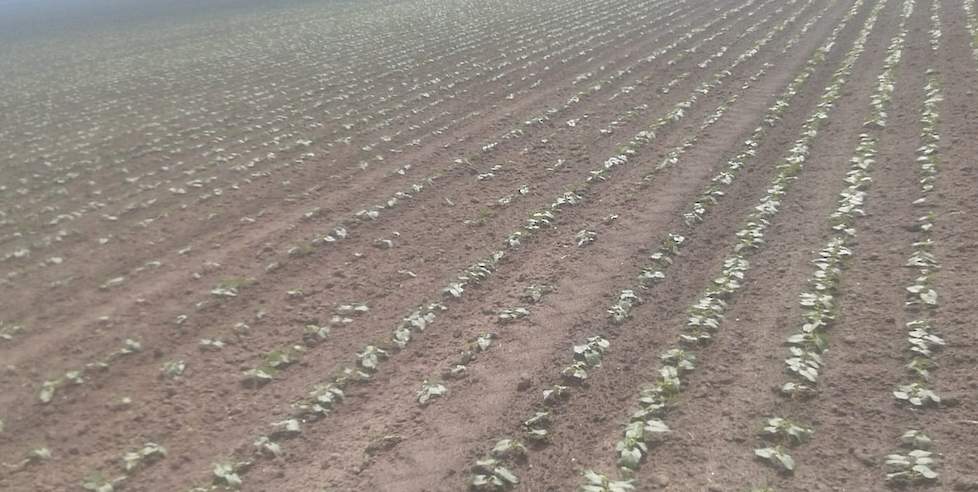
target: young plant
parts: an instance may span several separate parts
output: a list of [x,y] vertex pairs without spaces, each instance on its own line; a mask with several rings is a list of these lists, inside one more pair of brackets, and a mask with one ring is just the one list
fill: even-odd
[[416,399],[421,406],[425,406],[430,403],[432,399],[440,397],[446,394],[448,390],[445,386],[439,383],[433,382],[426,379],[422,383],[421,388],[416,395]]
[[915,449],[906,454],[891,454],[886,457],[885,464],[888,470],[885,478],[889,482],[904,484],[916,484],[936,481],[939,475],[934,469],[936,462],[932,452],[920,449]]
[[135,451],[127,452],[123,457],[124,470],[128,473],[142,465],[149,465],[166,457],[167,453],[166,449],[161,445],[151,442],[146,442],[142,448]]
[[613,480],[604,475],[591,470],[585,470],[581,473],[585,481],[579,488],[579,492],[630,492],[636,490],[632,480]]
[[477,491],[500,491],[507,490],[519,484],[519,480],[517,476],[501,464],[500,461],[494,458],[488,458],[477,461],[472,470],[473,474],[470,478],[469,483],[471,489]]

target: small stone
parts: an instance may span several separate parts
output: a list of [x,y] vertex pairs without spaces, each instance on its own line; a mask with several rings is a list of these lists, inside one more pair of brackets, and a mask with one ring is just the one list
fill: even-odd
[[517,391],[524,391],[530,388],[532,384],[532,380],[529,375],[525,373],[521,373],[518,380],[517,387]]
[[865,466],[870,467],[876,466],[877,461],[873,454],[867,450],[863,449],[851,448],[850,453]]
[[669,477],[660,473],[658,473],[651,476],[650,481],[654,487],[659,488],[666,488],[670,483]]

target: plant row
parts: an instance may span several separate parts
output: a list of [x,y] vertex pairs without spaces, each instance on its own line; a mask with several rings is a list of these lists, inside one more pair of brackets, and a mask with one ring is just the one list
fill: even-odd
[[[932,200],[937,196],[936,189],[940,160],[939,106],[943,100],[939,74],[931,70],[928,74],[921,120],[920,146],[915,150],[921,197],[913,201],[915,209],[924,212],[912,225],[916,235],[906,267],[916,271],[916,276],[905,289],[905,308],[909,320],[906,324],[909,361],[906,366],[911,380],[893,390],[893,396],[901,403],[916,409],[940,405],[941,399],[933,388],[934,373],[938,366],[934,356],[945,344],[945,340],[934,325],[934,316],[939,304],[939,297],[934,280],[940,264],[934,252],[935,244],[932,232],[936,217]],[[891,454],[886,457],[886,481],[898,484],[911,484],[931,482],[938,479],[938,474],[934,469],[937,463],[930,449],[932,440],[920,429],[910,429],[901,436],[902,445],[911,449],[905,454]],[[940,35],[932,31],[932,40]]]
[[[839,195],[836,208],[830,215],[831,235],[812,261],[815,268],[808,282],[808,288],[799,295],[801,318],[798,328],[786,340],[789,355],[784,361],[789,380],[779,387],[782,397],[793,399],[808,399],[817,396],[819,388],[818,384],[825,365],[823,356],[828,349],[828,333],[836,320],[841,283],[846,262],[852,255],[851,244],[855,241],[857,219],[865,214],[863,208],[870,184],[873,165],[877,160],[879,135],[886,126],[894,88],[894,73],[901,60],[907,32],[906,24],[914,9],[914,0],[905,0],[902,7],[897,34],[891,39],[876,86],[870,97],[870,119],[863,125],[865,132],[860,135],[845,179],[846,187]],[[754,450],[755,455],[778,469],[790,473],[795,469],[796,464],[787,449],[804,442],[814,433],[813,429],[788,418],[776,416],[767,420],[769,424],[776,420],[782,424],[773,426],[774,430],[761,432],[762,445]]]

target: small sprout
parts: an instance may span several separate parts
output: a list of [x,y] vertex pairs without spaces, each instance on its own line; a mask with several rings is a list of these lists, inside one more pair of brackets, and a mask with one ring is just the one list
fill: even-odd
[[782,443],[789,445],[799,444],[809,439],[814,432],[813,429],[799,425],[787,419],[776,417],[767,419],[767,420],[761,432],[762,436],[769,440]]
[[179,378],[184,372],[186,368],[186,363],[181,360],[175,360],[171,361],[168,361],[164,363],[161,369],[162,374],[167,377],[173,379]]
[[520,307],[513,308],[502,309],[498,315],[497,321],[502,324],[510,323],[529,315],[531,313],[526,308]]
[[301,347],[294,347],[270,352],[264,355],[264,366],[277,370],[279,370],[298,362],[298,352],[300,352]]
[[389,356],[389,352],[372,345],[368,345],[362,352],[358,353],[357,352],[358,364],[368,372],[375,372],[380,362],[387,359]]
[[64,379],[76,385],[79,385],[84,383],[83,375],[82,371],[77,370],[73,370],[65,373]]
[[583,361],[577,361],[563,369],[561,372],[561,376],[570,383],[580,385],[585,383],[588,377],[588,371],[587,373],[588,364]]
[[120,276],[121,277],[116,277],[108,280],[99,286],[99,289],[103,290],[107,290],[114,287],[118,286],[124,283],[126,279]]
[[198,345],[199,349],[200,350],[205,352],[210,351],[218,351],[225,347],[225,343],[218,339],[201,339]]
[[236,472],[236,465],[225,463],[215,465],[213,470],[214,482],[220,485],[224,485],[233,489],[237,489],[241,487],[242,483],[240,476]]
[[917,430],[910,430],[901,435],[901,442],[906,446],[916,449],[927,449],[931,446],[932,442],[931,438],[921,431]]
[[793,472],[795,465],[793,458],[779,446],[773,447],[759,448],[754,450],[754,455],[779,469],[788,473]]
[[246,386],[258,387],[268,383],[274,379],[275,373],[274,369],[261,367],[244,371],[243,372],[244,382]]
[[245,288],[254,284],[257,281],[251,277],[231,277],[223,280],[214,287],[210,292],[212,296],[223,298],[237,297],[241,289]]
[[476,337],[473,343],[476,348],[478,352],[483,352],[489,349],[493,341],[497,336],[493,333],[486,333],[480,335]]
[[57,389],[62,383],[60,380],[48,380],[43,383],[38,397],[42,403],[49,403],[53,398]]
[[470,488],[477,491],[501,491],[509,489],[513,487],[519,483],[518,477],[508,469],[504,467],[494,458],[487,458],[482,460],[477,461],[473,469],[473,474],[469,482]]
[[444,371],[443,374],[444,377],[452,379],[461,379],[466,377],[468,369],[466,365],[460,364],[455,364],[450,368]]
[[568,387],[559,385],[555,385],[551,388],[543,391],[543,399],[546,404],[551,405],[555,405],[561,401],[569,397],[568,391]]
[[123,462],[124,468],[127,473],[137,468],[142,464],[150,464],[165,457],[167,453],[166,449],[158,444],[152,442],[148,442],[140,449],[135,451],[127,452],[123,457]]
[[793,399],[806,399],[814,397],[817,393],[813,387],[807,384],[792,382],[787,382],[780,389],[781,393]]
[[887,456],[885,464],[889,471],[886,475],[886,481],[904,484],[912,484],[930,482],[936,480],[939,474],[932,469],[937,463],[930,451],[915,449],[905,455],[893,454]]
[[296,419],[289,419],[273,423],[270,425],[275,429],[270,437],[273,439],[285,439],[295,437],[301,433],[301,429],[300,422]]
[[379,249],[392,249],[395,245],[393,241],[389,239],[378,239],[373,242],[373,246]]
[[418,403],[422,406],[426,406],[433,398],[440,397],[446,394],[448,390],[444,385],[437,383],[430,382],[429,380],[424,380],[421,385],[421,389],[417,392],[416,396]]
[[610,315],[615,323],[622,323],[626,320],[631,317],[631,310],[636,305],[641,304],[642,300],[630,289],[626,289],[620,292],[617,302],[608,309],[609,316]]
[[449,286],[443,289],[443,293],[446,297],[459,298],[461,297],[464,291],[463,284],[458,282],[451,282]]
[[52,456],[50,449],[46,447],[38,447],[40,448],[35,448],[30,451],[27,456],[27,461],[30,463],[36,463],[49,460]]
[[348,316],[360,314],[368,312],[369,308],[367,304],[363,303],[352,303],[348,304],[344,304],[340,305],[335,308],[335,314],[342,316]]
[[498,459],[519,460],[526,458],[527,449],[520,441],[508,438],[499,440],[494,446],[490,452],[493,457]]
[[552,287],[545,285],[530,285],[524,289],[524,290],[520,298],[532,304],[538,303],[545,295],[553,291]]
[[593,231],[585,230],[581,230],[574,236],[578,247],[583,247],[595,241],[597,237],[597,233]]
[[328,337],[330,330],[328,326],[319,326],[315,324],[306,324],[303,330],[303,341],[308,346],[313,346],[317,345],[323,341]]
[[[616,449],[619,453],[618,465],[622,467],[631,470],[637,470],[643,457],[647,451],[647,444],[642,440],[640,436],[629,436],[629,429],[636,423],[631,423],[626,431],[626,438],[616,443]],[[642,423],[638,422],[639,428]]]
[[604,353],[610,346],[610,342],[599,336],[595,336],[587,339],[586,343],[581,345],[576,345],[573,347],[574,357],[575,360],[584,362],[591,367],[599,367],[601,359]]
[[660,355],[660,360],[679,369],[684,372],[694,371],[696,359],[695,354],[681,349],[676,349],[674,348],[667,351]]
[[526,429],[525,434],[526,438],[530,441],[536,443],[544,443],[549,442],[550,437],[548,429],[541,429],[535,428],[533,429]]
[[106,479],[101,473],[96,472],[91,474],[82,481],[81,486],[83,490],[94,492],[114,492],[116,483],[121,482],[126,479],[124,477],[120,477],[113,480]]
[[634,491],[635,487],[632,480],[612,480],[606,476],[591,470],[584,470],[582,474],[586,482],[579,487],[579,492],[627,492]]
[[921,383],[913,383],[908,385],[901,385],[893,394],[898,400],[907,402],[914,406],[924,406],[940,404],[941,400],[939,396],[934,392],[926,387]]
[[528,428],[548,427],[552,424],[551,413],[549,412],[535,412],[534,416],[527,420],[523,422],[523,425]]

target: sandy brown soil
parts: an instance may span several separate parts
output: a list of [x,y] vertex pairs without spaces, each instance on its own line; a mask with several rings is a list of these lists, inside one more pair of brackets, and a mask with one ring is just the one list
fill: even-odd
[[[473,464],[504,438],[524,439],[522,422],[544,407],[541,392],[561,382],[575,346],[596,335],[611,342],[602,359],[552,412],[548,444],[528,444],[525,458],[504,460],[523,490],[575,490],[586,468],[633,482],[637,490],[885,490],[885,455],[900,451],[900,434],[921,428],[933,439],[938,480],[911,488],[978,491],[978,369],[975,304],[978,70],[965,8],[953,0],[870,0],[750,0],[378,2],[260,4],[162,17],[132,14],[4,41],[0,61],[0,491],[74,491],[97,475],[120,490],[224,489],[212,472],[216,463],[236,464],[243,490],[467,490]],[[630,474],[618,470],[616,449],[643,386],[656,382],[663,350],[676,346],[692,305],[713,283],[751,214],[861,37],[866,40],[769,226],[711,344],[695,348],[698,361],[663,419],[672,430]],[[862,131],[878,136],[879,152],[836,295],[837,309],[815,398],[787,400],[775,390],[785,381],[785,338],[798,327],[815,253],[834,234],[830,220]],[[899,404],[890,393],[908,380],[906,288],[917,274],[903,265],[921,237],[918,157],[928,69],[941,79],[939,173],[927,203],[939,270],[931,282],[941,301],[929,314],[946,342],[929,383],[943,403],[924,409]],[[321,419],[299,414],[294,404],[347,368],[364,369],[357,355],[372,345],[390,353],[369,380],[344,386],[345,399]],[[810,440],[789,450],[798,466],[782,474],[753,455],[764,417],[791,417],[815,430]],[[760,128],[763,136],[701,222],[683,217]],[[865,125],[894,39],[904,39],[884,128]],[[671,232],[686,238],[663,279],[645,288],[636,278]],[[390,338],[405,316],[430,303],[442,303],[435,320],[400,350]],[[486,279],[467,283],[459,299],[442,292],[472,265],[505,251]],[[623,323],[613,323],[607,311],[625,288],[644,299]],[[244,375],[285,351],[293,357],[262,384],[247,384]],[[493,345],[466,361],[465,377],[448,375],[479,334],[493,333]],[[150,443],[164,446],[167,456],[125,468],[123,456]],[[442,384],[448,392],[421,406],[416,398],[424,380]],[[793,80],[809,69],[777,120],[766,120]],[[546,209],[555,213],[551,223],[529,230],[527,218]],[[524,306],[528,316],[500,324],[500,310]],[[537,304],[521,297],[534,284],[552,288]],[[279,454],[255,450],[262,435],[279,445]],[[300,432],[278,432],[273,424],[295,418]],[[330,328],[321,341],[305,333],[307,324]],[[628,147],[627,163],[599,170]],[[578,245],[578,231],[595,232],[593,243]],[[628,143],[650,128],[655,135],[639,146]],[[572,191],[581,203],[552,205]],[[358,303],[369,310],[351,314],[339,306]],[[508,243],[514,232],[525,234],[518,248]]]

